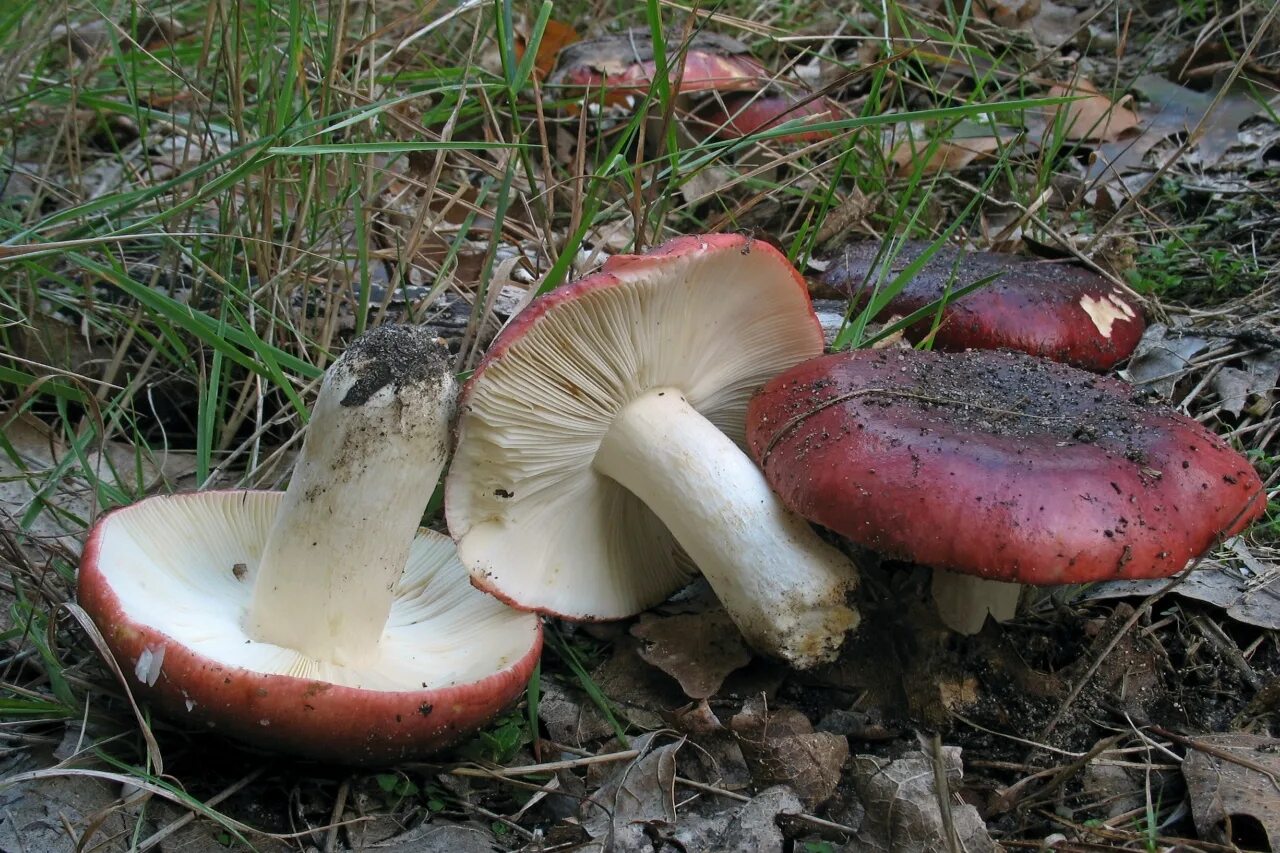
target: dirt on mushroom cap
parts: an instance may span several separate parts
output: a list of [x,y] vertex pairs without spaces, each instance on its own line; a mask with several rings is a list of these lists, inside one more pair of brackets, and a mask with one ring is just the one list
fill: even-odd
[[1262,511],[1261,482],[1246,460],[1194,421],[1146,399],[1123,383],[1013,352],[975,352],[953,355],[913,351],[845,353],[812,360],[777,377],[753,400],[748,418],[748,444],[774,487],[792,509],[859,542],[892,555],[994,579],[1046,584],[1124,577],[1163,577],[1175,572],[1222,534],[1238,531]]

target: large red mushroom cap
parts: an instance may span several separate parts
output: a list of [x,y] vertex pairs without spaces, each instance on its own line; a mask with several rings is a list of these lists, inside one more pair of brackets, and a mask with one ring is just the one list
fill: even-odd
[[102,516],[90,534],[81,561],[77,597],[100,630],[135,693],[176,721],[194,723],[265,748],[328,761],[355,764],[387,763],[422,756],[456,742],[496,716],[522,694],[541,650],[541,626],[535,617],[511,609],[471,587],[449,538],[424,530],[415,539],[375,656],[356,664],[339,664],[255,638],[246,628],[254,578],[283,499],[280,492],[214,491],[151,498]]
[[[941,299],[946,293],[995,275],[995,279],[944,307],[932,346],[943,351],[1009,348],[1095,371],[1107,371],[1133,352],[1146,326],[1139,304],[1103,277],[1080,266],[1045,262],[1022,256],[967,250],[943,245],[882,309],[880,316],[907,316]],[[828,285],[851,296],[856,306],[864,305],[875,290],[881,290],[931,245],[926,241],[906,241],[887,263],[880,256],[881,245],[873,241],[859,241],[840,248],[822,279]],[[933,328],[933,316],[908,328],[907,339],[919,343]]]
[[838,353],[808,361],[777,376],[751,402],[748,414],[748,448],[785,504],[801,514],[853,540],[894,557],[988,578],[1031,585],[1171,576],[1222,536],[1238,532],[1264,512],[1265,502],[1261,481],[1246,459],[1197,422],[1150,401],[1124,383],[1018,353],[979,350],[953,355],[911,350]]

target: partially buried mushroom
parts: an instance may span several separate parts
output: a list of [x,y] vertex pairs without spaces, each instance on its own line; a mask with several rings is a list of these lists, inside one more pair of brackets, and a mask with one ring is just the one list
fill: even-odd
[[934,590],[944,621],[957,630],[976,633],[990,609],[998,618],[1009,616],[1020,584],[1044,585],[1173,575],[1222,536],[1240,531],[1263,512],[1266,501],[1259,478],[1246,459],[1205,428],[1118,381],[1019,353],[987,351],[947,354],[910,350],[844,352],[808,361],[774,378],[751,403],[748,415],[748,448],[788,507],[852,540],[890,556],[935,567]]
[[701,570],[750,644],[802,668],[832,657],[858,617],[845,600],[857,577],[852,563],[779,502],[740,446],[747,400],[771,375],[822,352],[822,335],[802,280],[778,250],[741,235],[680,237],[642,256],[615,256],[597,273],[539,298],[504,330],[462,393],[455,458],[447,480],[446,511],[450,530],[475,583],[516,606],[578,619],[622,619],[660,602],[690,579],[681,548]]
[[[790,96],[755,93],[733,93],[708,103],[697,114],[703,125],[717,137],[725,139],[741,138],[773,129],[792,122],[806,124],[834,121],[840,115],[838,107],[827,98],[795,98]],[[823,129],[807,129],[803,126],[795,131],[775,138],[780,142],[812,142],[832,137],[833,132]]]
[[[1079,266],[1041,261],[1023,256],[968,250],[946,245],[939,247],[884,306],[877,317],[908,316],[964,286],[990,279],[988,283],[946,305],[931,338],[933,348],[945,351],[1009,348],[1095,371],[1106,371],[1132,353],[1146,327],[1140,304],[1102,276]],[[858,241],[843,246],[829,257],[821,282],[852,297],[855,308],[861,308],[931,247],[928,241],[907,241],[887,253],[875,241]],[[934,331],[932,315],[907,328],[906,338],[917,343]]]
[[355,340],[326,374],[288,492],[214,491],[151,498],[109,513],[96,524],[86,544],[79,573],[79,597],[137,692],[176,719],[195,721],[261,746],[325,760],[358,763],[383,762],[418,756],[447,745],[488,721],[522,692],[542,646],[539,621],[471,588],[449,538],[417,528],[443,466],[456,388],[444,347],[420,327],[386,326]]

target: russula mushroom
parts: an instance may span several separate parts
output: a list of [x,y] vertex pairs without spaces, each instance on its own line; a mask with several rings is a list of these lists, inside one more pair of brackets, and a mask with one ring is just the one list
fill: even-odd
[[625,618],[662,601],[690,579],[681,548],[704,574],[744,636],[757,649],[803,667],[833,657],[858,616],[845,602],[857,572],[840,552],[821,540],[806,521],[784,509],[740,446],[747,399],[769,376],[821,352],[823,339],[803,281],[777,249],[744,236],[721,234],[678,238],[642,256],[612,256],[600,271],[537,299],[502,332],[462,392],[455,456],[446,484],[446,520],[475,584],[516,606],[581,620]]
[[[735,93],[725,96],[717,102],[711,102],[699,112],[699,117],[704,125],[722,139],[738,138],[775,128],[792,121],[807,120],[811,122],[832,121],[840,115],[834,102],[823,97],[804,100],[782,95]],[[780,142],[812,142],[832,137],[830,130],[809,130],[803,128],[776,138]]]
[[[1148,399],[1130,385],[1015,352],[983,351],[949,354],[911,350],[864,350],[819,357],[776,376],[751,403],[746,421],[749,450],[787,506],[819,524],[889,556],[935,567],[934,588],[945,621],[958,630],[977,631],[986,617],[988,592],[1016,593],[1016,584],[1044,585],[1173,575],[1222,536],[1238,532],[1264,511],[1261,481],[1246,459],[1197,422]],[[1004,583],[1002,587],[969,589],[959,573]]]
[[176,719],[195,721],[258,745],[324,760],[368,764],[419,756],[451,743],[490,719],[520,694],[539,656],[540,622],[472,588],[448,538],[417,527],[444,462],[456,388],[445,348],[421,328],[388,325],[355,340],[324,377],[296,469],[286,492],[214,491],[150,498],[104,515],[90,533],[80,566],[78,596],[136,691]]
[[[1009,348],[1094,371],[1105,372],[1132,353],[1146,327],[1141,308],[1134,299],[1100,275],[1079,266],[1040,261],[1022,256],[965,250],[949,245],[940,247],[881,310],[879,317],[907,316],[941,299],[948,292],[993,276],[994,280],[948,304],[942,311],[939,325],[932,338],[933,348],[945,351]],[[932,244],[926,241],[905,241],[889,262],[877,259],[881,246],[873,241],[859,241],[845,245],[831,258],[822,282],[852,297],[855,308],[865,305],[873,291],[883,288]],[[930,334],[934,320],[932,316],[907,328],[905,336],[915,344]]]
[[[658,73],[652,42],[649,32],[633,31],[621,35],[581,41],[568,45],[560,51],[556,69],[547,82],[563,88],[572,97],[581,97],[588,106],[602,102],[607,106],[633,106],[637,98],[648,94]],[[705,31],[693,35],[682,53],[674,49],[680,39],[672,39],[668,51],[668,79],[676,95],[714,91],[725,92],[760,89],[770,78],[769,73],[747,53],[744,45],[731,38]]]

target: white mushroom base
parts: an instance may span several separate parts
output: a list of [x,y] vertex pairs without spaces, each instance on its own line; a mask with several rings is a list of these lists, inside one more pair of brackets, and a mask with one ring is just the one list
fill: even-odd
[[947,627],[960,634],[971,635],[981,632],[988,614],[999,623],[1015,617],[1021,594],[1023,584],[985,579],[953,571],[933,570],[931,589],[940,618]]
[[[256,673],[285,675],[371,691],[406,691],[469,684],[504,670],[528,654],[538,634],[537,616],[513,610],[473,588],[449,538],[424,529],[415,539],[387,623],[375,652],[358,668],[318,660],[282,646],[254,640],[245,629],[255,574],[283,496],[282,492],[215,491],[149,499],[116,512],[103,523],[97,564],[130,619],[150,626],[202,656]],[[153,684],[163,670],[163,650],[135,661],[119,661],[142,681]]]

